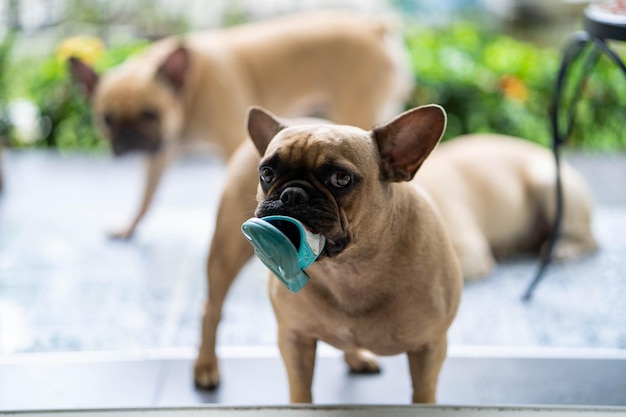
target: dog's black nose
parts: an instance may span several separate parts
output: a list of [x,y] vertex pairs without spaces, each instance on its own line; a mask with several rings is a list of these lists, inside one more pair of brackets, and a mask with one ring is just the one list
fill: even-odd
[[294,206],[302,204],[306,204],[310,199],[309,195],[307,194],[305,190],[299,187],[287,187],[281,192],[280,199],[283,204],[287,206]]

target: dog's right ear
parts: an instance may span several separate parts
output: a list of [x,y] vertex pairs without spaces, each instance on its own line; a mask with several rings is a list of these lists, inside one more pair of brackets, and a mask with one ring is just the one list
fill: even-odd
[[191,57],[187,48],[181,44],[168,55],[158,68],[157,75],[171,86],[177,93],[182,91],[186,84],[186,80],[190,69]]
[[275,116],[260,107],[254,107],[249,108],[246,122],[249,135],[261,156],[265,154],[265,150],[274,136],[285,127]]
[[86,97],[90,98],[93,94],[99,81],[99,76],[92,67],[85,63],[77,57],[71,56],[68,61],[69,71],[74,82],[80,86],[81,86]]

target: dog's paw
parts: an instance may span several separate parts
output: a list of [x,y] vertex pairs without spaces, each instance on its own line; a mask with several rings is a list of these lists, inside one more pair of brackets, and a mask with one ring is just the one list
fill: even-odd
[[220,378],[217,360],[206,362],[202,363],[197,361],[194,367],[194,378],[195,386],[200,389],[207,390],[214,390],[219,386]]
[[461,266],[463,276],[465,281],[475,281],[484,278],[494,271],[496,264],[495,259],[490,254],[481,256],[476,254],[471,257],[466,256],[459,259]]
[[[585,238],[576,240],[565,237],[562,238],[556,242],[552,255],[555,260],[559,262],[564,262],[579,258],[585,255],[592,254],[598,250],[598,245],[594,238],[587,235]],[[547,242],[542,249],[542,257],[547,248]]]
[[377,359],[375,355],[368,351],[363,349],[344,353],[344,358],[349,367],[351,373],[362,373],[367,374],[380,373],[381,370]]
[[134,232],[135,229],[131,227],[127,227],[116,231],[110,232],[108,234],[109,238],[113,240],[129,240],[132,236]]

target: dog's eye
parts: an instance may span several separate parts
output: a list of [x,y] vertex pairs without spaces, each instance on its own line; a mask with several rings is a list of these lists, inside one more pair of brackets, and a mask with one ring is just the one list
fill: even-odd
[[154,122],[159,120],[159,115],[156,111],[150,110],[143,110],[141,113],[141,118],[145,120],[150,122]]
[[330,183],[333,187],[340,188],[344,188],[350,186],[352,183],[352,176],[349,172],[343,171],[339,171],[332,174],[329,179]]
[[259,169],[260,175],[260,179],[263,183],[268,184],[272,183],[274,181],[275,177],[275,173],[273,169],[267,166],[264,166]]
[[113,116],[110,114],[108,113],[104,115],[103,120],[104,124],[108,127],[111,127],[113,124]]

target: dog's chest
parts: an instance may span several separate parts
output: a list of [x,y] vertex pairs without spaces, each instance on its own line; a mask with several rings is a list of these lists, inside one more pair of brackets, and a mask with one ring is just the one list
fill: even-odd
[[423,319],[426,313],[419,304],[408,302],[406,298],[392,292],[378,292],[369,288],[355,290],[340,297],[324,287],[317,287],[313,280],[301,297],[287,297],[280,302],[298,329],[341,350],[352,350],[358,348],[364,348],[381,355],[391,355],[413,350],[422,345],[428,336],[430,324]]
[[316,330],[317,338],[339,349],[348,351],[360,348],[364,348],[378,355],[392,355],[414,350],[424,343],[426,333],[420,324],[405,320],[401,320],[401,317],[392,318],[382,317],[373,317],[369,319],[360,319],[336,317],[327,317],[328,321],[319,323]]

